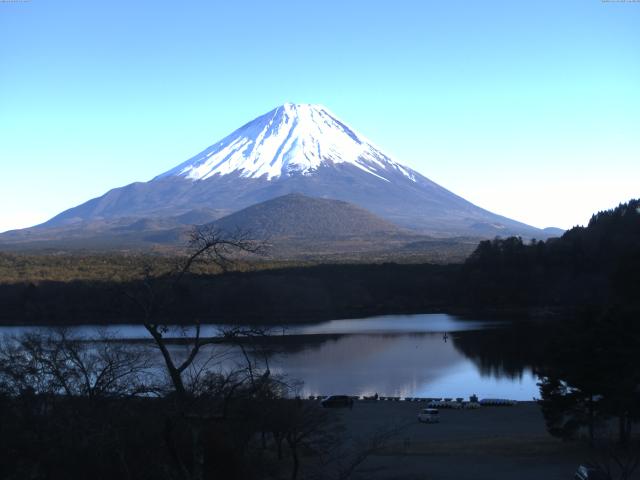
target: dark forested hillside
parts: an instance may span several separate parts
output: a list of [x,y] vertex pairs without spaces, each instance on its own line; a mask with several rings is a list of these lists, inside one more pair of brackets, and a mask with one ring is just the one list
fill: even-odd
[[[441,311],[450,303],[452,276],[459,266],[381,264],[377,265],[323,265],[248,272],[232,272],[222,275],[201,274],[187,276],[179,289],[167,289],[163,295],[163,307],[158,313],[165,321],[173,323],[212,322],[243,323],[269,323],[292,322],[394,313]],[[145,281],[141,279],[131,279],[124,281],[88,281],[21,283],[0,285],[1,323],[59,324],[114,323],[136,322],[140,320],[140,311],[130,297],[145,289]],[[166,275],[145,280],[158,292],[168,281]]]
[[639,302],[637,293],[640,289],[640,278],[637,274],[640,269],[640,200],[632,200],[613,209],[597,213],[591,219],[587,227],[576,227],[566,232],[561,238],[525,243],[518,237],[481,242],[476,250],[467,261],[463,269],[462,280],[464,287],[460,292],[459,301],[472,304],[557,305],[611,304],[633,305]]

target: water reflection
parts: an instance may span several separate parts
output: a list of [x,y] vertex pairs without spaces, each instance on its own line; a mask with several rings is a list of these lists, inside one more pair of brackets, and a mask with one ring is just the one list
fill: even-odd
[[506,325],[502,328],[469,332],[456,332],[453,341],[455,348],[476,365],[482,375],[501,378],[510,378],[516,380],[522,378],[525,372],[541,365],[544,360],[543,346],[546,342],[547,328],[543,325],[519,322],[514,324]]
[[[356,320],[338,320],[309,325],[291,326],[262,341],[259,347],[260,353],[266,353],[271,371],[304,382],[299,394],[312,395],[339,393],[358,395],[445,397],[467,397],[473,393],[481,397],[502,397],[530,401],[538,392],[527,349],[528,336],[514,333],[516,329],[503,323],[460,320],[448,314],[374,317]],[[213,345],[203,352],[216,356],[218,368],[230,370],[244,361],[240,351],[225,345]],[[137,340],[149,338],[142,326],[133,325],[110,327],[103,332],[122,339]],[[92,327],[76,327],[72,333],[88,338],[96,338],[96,329]],[[0,328],[0,334],[19,334],[26,328]],[[204,335],[216,335],[220,327],[215,325],[204,328]],[[169,335],[176,337],[190,334],[175,327]],[[172,345],[171,351],[178,354],[186,350],[182,345]]]
[[444,340],[441,333],[405,333],[392,335],[346,335],[324,341],[314,346],[309,345],[300,351],[276,354],[270,360],[272,370],[304,380],[303,395],[314,395],[341,392],[356,395],[371,395],[375,393],[388,396],[459,397],[467,397],[474,393],[482,397],[505,397],[529,401],[537,394],[536,379],[529,368],[522,367],[518,376],[504,376],[495,371],[484,371],[475,363],[454,346],[456,336],[451,343]]
[[[321,395],[341,392],[354,395],[416,396],[431,397],[467,397],[474,393],[482,397],[503,397],[521,400],[529,400],[538,395],[537,379],[532,373],[531,363],[523,357],[515,358],[510,350],[520,352],[526,349],[506,340],[513,335],[506,332],[509,326],[498,329],[454,332],[450,334],[434,333],[333,334],[329,335],[315,334],[273,338],[268,343],[259,345],[262,352],[268,352],[268,362],[272,371],[305,382],[300,392],[303,395]],[[221,366],[229,370],[244,360],[237,352],[229,354]],[[501,351],[496,345],[504,345]]]

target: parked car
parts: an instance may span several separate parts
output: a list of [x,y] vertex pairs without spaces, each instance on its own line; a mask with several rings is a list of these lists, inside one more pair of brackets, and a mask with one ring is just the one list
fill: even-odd
[[428,408],[441,409],[459,409],[464,407],[464,404],[456,401],[432,401],[427,404]]
[[426,423],[439,423],[439,410],[435,408],[425,408],[420,411],[418,415],[418,421]]
[[480,400],[480,405],[485,406],[512,406],[517,405],[517,402],[513,400],[508,399],[494,398],[488,398]]
[[580,465],[576,471],[574,475],[574,480],[606,480],[609,478],[600,468],[589,466],[584,465]]
[[328,407],[326,408],[335,407],[347,407],[352,408],[354,401],[350,396],[344,395],[332,395],[323,399],[321,402],[322,407]]

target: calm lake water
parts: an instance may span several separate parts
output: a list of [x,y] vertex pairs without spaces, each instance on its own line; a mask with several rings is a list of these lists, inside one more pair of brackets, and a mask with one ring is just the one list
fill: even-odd
[[[424,314],[419,315],[394,315],[357,319],[328,321],[319,323],[281,327],[273,331],[273,338],[261,347],[266,353],[271,371],[302,382],[299,392],[302,396],[334,394],[397,396],[448,397],[466,397],[474,393],[481,398],[497,397],[528,401],[538,396],[537,379],[529,365],[502,367],[500,355],[493,355],[494,348],[487,348],[487,342],[510,327],[510,323],[464,320],[445,314]],[[108,327],[81,326],[69,329],[72,334],[88,339],[97,338],[101,333],[113,337],[132,340],[149,339],[143,327],[136,325],[119,325]],[[209,348],[209,353],[223,354],[218,368],[229,369],[243,361],[240,352],[227,346],[216,345]],[[35,327],[0,327],[0,335],[17,335],[26,331],[39,330]],[[189,336],[190,329],[172,328],[167,335],[173,337]],[[203,336],[216,336],[221,326],[209,325],[203,328]],[[172,345],[171,350],[179,356],[186,350],[181,345]],[[137,343],[135,348],[154,348],[150,345]],[[513,349],[515,345],[502,345],[506,348]]]

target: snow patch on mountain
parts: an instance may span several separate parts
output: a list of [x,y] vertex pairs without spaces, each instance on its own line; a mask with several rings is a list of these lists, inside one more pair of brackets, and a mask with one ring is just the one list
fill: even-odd
[[271,180],[286,175],[290,176],[295,174],[310,175],[324,165],[350,164],[384,181],[389,181],[384,174],[395,170],[415,182],[416,178],[415,172],[388,157],[363,136],[349,127],[326,108],[320,105],[287,103],[255,119],[192,158],[156,178],[178,176],[193,180],[204,180],[216,175],[225,175],[236,173],[245,178],[264,178]]

